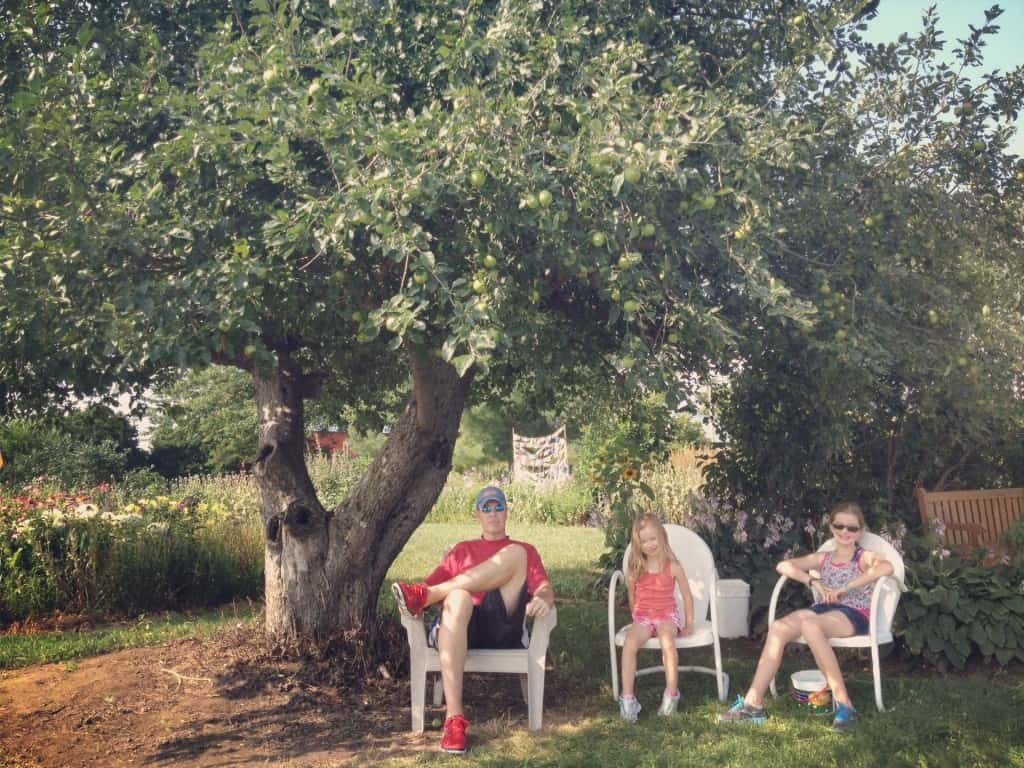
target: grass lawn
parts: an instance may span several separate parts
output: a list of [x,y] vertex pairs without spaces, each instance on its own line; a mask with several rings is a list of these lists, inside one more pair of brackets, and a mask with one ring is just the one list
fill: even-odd
[[[770,720],[763,726],[721,726],[716,719],[725,706],[717,700],[712,677],[694,674],[681,674],[683,697],[678,715],[662,719],[655,714],[664,682],[657,674],[639,679],[638,693],[644,708],[637,725],[624,724],[612,699],[608,656],[606,592],[591,588],[596,572],[592,566],[603,546],[603,533],[592,529],[516,526],[509,533],[538,547],[559,597],[559,623],[551,642],[545,729],[534,737],[525,728],[525,704],[512,723],[484,722],[471,726],[471,753],[460,757],[431,751],[416,758],[376,761],[383,766],[456,766],[469,764],[496,768],[620,766],[727,766],[797,768],[803,767],[904,766],[916,768],[957,768],[969,766],[1024,766],[1024,679],[1019,668],[1012,672],[942,678],[937,673],[883,674],[883,690],[889,712],[875,710],[870,665],[866,653],[850,652],[842,660],[848,683],[862,717],[856,732],[836,733],[828,727],[832,719],[808,713],[787,696],[769,702]],[[445,545],[477,533],[473,525],[431,525],[422,527],[393,566],[390,578],[420,578],[434,565]],[[724,641],[722,653],[731,678],[730,699],[748,685],[756,659],[749,641]],[[815,666],[806,652],[788,658],[779,677],[780,693],[788,691],[791,672]],[[682,657],[702,666],[714,666],[710,651],[701,650]],[[467,714],[473,720],[473,700],[466,700]]]
[[251,620],[254,612],[248,603],[238,603],[212,610],[192,613],[169,612],[147,616],[143,615],[132,621],[105,625],[94,628],[70,631],[46,632],[0,636],[0,669],[8,669],[37,664],[65,661],[130,648],[156,645],[175,638],[206,636],[228,624]]
[[[785,697],[769,702],[770,720],[763,726],[721,726],[716,718],[725,706],[717,701],[711,677],[684,673],[681,677],[682,701],[678,715],[663,720],[655,715],[663,681],[655,675],[641,679],[638,692],[644,708],[637,725],[621,723],[611,694],[606,623],[606,592],[592,588],[596,573],[592,565],[604,546],[602,533],[591,529],[514,525],[509,532],[538,546],[559,597],[559,623],[551,642],[544,730],[533,736],[525,729],[525,704],[498,718],[474,718],[474,705],[486,697],[478,683],[466,703],[471,721],[471,751],[466,757],[448,756],[430,749],[416,756],[397,759],[368,751],[365,764],[396,767],[477,765],[504,768],[592,766],[761,766],[778,768],[881,766],[936,768],[968,766],[1024,766],[1024,676],[1019,668],[942,678],[938,673],[887,671],[882,678],[888,713],[879,713],[874,709],[870,665],[863,656],[851,652],[841,659],[854,700],[862,713],[859,728],[848,735],[831,732],[828,718],[810,714]],[[241,605],[237,611],[142,619],[131,624],[79,632],[0,637],[0,668],[65,659],[203,633],[251,616]],[[427,524],[418,530],[389,573],[389,579],[418,579],[434,567],[446,545],[477,534],[474,524]],[[733,696],[749,682],[757,649],[748,641],[724,641],[723,654]],[[807,654],[788,656],[780,677],[780,690],[787,691],[790,672],[814,666]],[[682,657],[695,664],[712,666],[711,652],[703,650]],[[387,584],[381,597],[382,611],[395,611]],[[431,743],[440,736],[436,729],[428,734]],[[441,713],[428,711],[428,723]],[[405,698],[394,706],[409,707]]]

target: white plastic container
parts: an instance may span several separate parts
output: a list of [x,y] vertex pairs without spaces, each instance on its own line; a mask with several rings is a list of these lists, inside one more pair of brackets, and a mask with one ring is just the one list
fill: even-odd
[[739,579],[725,579],[717,581],[717,589],[719,612],[719,636],[723,638],[745,637],[749,635],[749,615],[750,587],[748,583]]
[[832,707],[831,691],[827,686],[823,673],[817,669],[795,671],[791,676],[791,682],[793,689],[793,698],[800,704],[808,707],[815,711],[824,711]]

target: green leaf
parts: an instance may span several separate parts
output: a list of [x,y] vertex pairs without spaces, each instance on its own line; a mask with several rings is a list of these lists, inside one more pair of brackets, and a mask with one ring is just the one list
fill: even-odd
[[460,377],[466,374],[466,373],[476,360],[475,356],[471,354],[457,356],[450,361]]

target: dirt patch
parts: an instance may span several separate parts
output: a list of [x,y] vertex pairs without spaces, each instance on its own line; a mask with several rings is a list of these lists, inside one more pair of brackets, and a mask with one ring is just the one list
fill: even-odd
[[[442,710],[427,711],[428,731],[423,735],[411,734],[405,641],[397,626],[382,632],[383,658],[399,660],[379,664],[351,651],[353,639],[339,638],[326,655],[287,655],[266,646],[255,624],[244,624],[210,638],[177,640],[157,647],[117,652],[72,663],[54,664],[0,673],[0,764],[70,768],[102,766],[203,766],[357,764],[434,749],[440,734],[429,725],[444,714]],[[515,676],[468,676],[466,694],[476,722],[503,722],[501,730],[526,727],[526,713]]]

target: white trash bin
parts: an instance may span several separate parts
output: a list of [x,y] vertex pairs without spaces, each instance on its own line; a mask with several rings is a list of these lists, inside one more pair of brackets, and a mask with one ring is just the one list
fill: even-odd
[[748,619],[750,596],[750,587],[747,582],[737,579],[724,579],[717,582],[718,603],[719,637],[726,638],[748,637],[749,633]]

